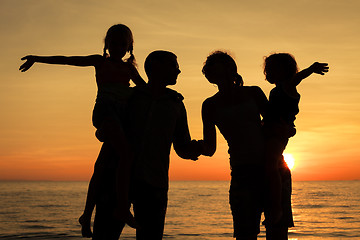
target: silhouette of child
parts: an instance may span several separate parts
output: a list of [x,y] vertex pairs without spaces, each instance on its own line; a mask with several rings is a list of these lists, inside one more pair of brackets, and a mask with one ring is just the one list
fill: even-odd
[[[130,226],[136,228],[136,223],[129,209],[128,193],[130,177],[130,169],[132,161],[132,155],[122,128],[122,113],[125,103],[132,91],[129,83],[130,79],[137,85],[142,85],[146,83],[139,74],[136,68],[135,59],[133,53],[133,36],[131,30],[126,26],[122,24],[117,24],[109,28],[105,37],[103,55],[75,56],[40,56],[28,55],[21,59],[27,61],[18,69],[23,72],[27,71],[34,63],[58,64],[84,67],[91,66],[95,66],[96,80],[98,90],[97,97],[93,112],[93,125],[97,128],[96,136],[100,141],[109,142],[113,149],[121,160],[118,165],[117,182],[117,201],[118,205],[115,213],[117,217]],[[79,220],[82,227],[82,233],[83,237],[91,237],[92,235],[90,224],[93,210],[95,206],[95,198],[102,172],[101,168],[94,167],[94,172],[90,181],[88,191],[85,208],[83,213]],[[128,52],[131,56],[127,59],[123,59]]]
[[324,75],[328,70],[328,64],[315,62],[309,67],[299,72],[296,61],[293,56],[287,53],[276,53],[265,58],[264,67],[264,73],[267,81],[276,86],[270,91],[268,109],[264,119],[265,146],[266,166],[266,171],[269,182],[268,208],[265,212],[266,218],[267,235],[272,236],[271,239],[287,239],[288,227],[293,227],[293,222],[291,206],[291,174],[282,156],[290,137],[294,136],[296,132],[294,122],[299,110],[298,104],[301,97],[296,88],[302,80],[314,73]]

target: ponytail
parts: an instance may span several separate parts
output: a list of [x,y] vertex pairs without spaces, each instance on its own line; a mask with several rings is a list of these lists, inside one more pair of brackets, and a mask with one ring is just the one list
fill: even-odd
[[129,50],[130,56],[126,61],[127,62],[131,64],[135,67],[137,66],[135,59],[135,57],[133,53],[133,47],[131,46]]
[[244,82],[242,78],[242,76],[237,73],[236,73],[234,82],[236,86],[243,86]]
[[103,49],[103,56],[104,58],[108,57],[108,55],[106,51],[107,50],[106,45],[105,45]]

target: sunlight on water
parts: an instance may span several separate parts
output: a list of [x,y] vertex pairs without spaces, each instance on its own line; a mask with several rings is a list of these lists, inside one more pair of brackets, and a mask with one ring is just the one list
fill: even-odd
[[[17,239],[21,238],[34,239],[83,239],[80,235],[80,227],[77,220],[82,211],[87,189],[87,182],[0,182],[0,200],[2,204],[0,210],[0,239]],[[357,239],[360,235],[360,181],[345,181],[343,182],[294,182],[293,193],[293,203],[295,223],[296,227],[290,229],[289,239],[293,240],[312,239]],[[164,239],[189,240],[219,240],[232,239],[232,219],[228,202],[229,182],[172,182],[169,194],[169,200]],[[130,228],[125,228],[122,239],[134,239],[135,231]],[[262,226],[259,239],[265,239],[265,230]]]

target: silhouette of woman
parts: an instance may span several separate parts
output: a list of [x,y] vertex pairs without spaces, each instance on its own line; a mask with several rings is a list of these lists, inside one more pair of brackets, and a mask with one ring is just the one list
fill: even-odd
[[261,88],[254,86],[243,86],[243,81],[241,76],[237,72],[237,67],[235,62],[229,54],[220,51],[216,51],[208,56],[202,70],[203,73],[209,82],[217,85],[219,91],[213,96],[208,98],[203,102],[202,109],[203,131],[203,155],[212,156],[216,150],[216,126],[228,143],[229,148],[231,172],[230,203],[233,217],[234,231],[234,236],[237,239],[256,239],[257,235],[260,231],[260,220],[263,209],[265,168],[264,157],[264,141],[262,131],[261,116],[264,112],[267,104],[267,99]]
[[[128,196],[130,176],[130,169],[132,161],[132,155],[122,128],[122,112],[126,101],[131,94],[131,90],[129,82],[131,80],[137,85],[142,85],[146,83],[139,74],[136,68],[135,59],[133,53],[133,36],[131,30],[126,26],[122,24],[117,24],[109,28],[106,34],[103,55],[75,56],[68,57],[62,56],[40,56],[28,55],[21,59],[27,61],[19,68],[23,72],[27,71],[35,62],[42,63],[68,65],[84,67],[91,66],[95,67],[96,77],[96,81],[98,88],[98,92],[95,106],[93,112],[93,125],[97,128],[96,136],[99,140],[110,144],[120,160],[118,163],[117,182],[117,207],[114,214],[121,220],[130,226],[136,228],[136,223],[129,209],[129,203]],[[95,206],[95,198],[102,173],[101,167],[95,165],[94,172],[90,181],[88,191],[84,212],[79,219],[82,229],[82,235],[87,238],[92,236],[90,225],[92,213]],[[127,52],[131,56],[127,59],[123,59]]]

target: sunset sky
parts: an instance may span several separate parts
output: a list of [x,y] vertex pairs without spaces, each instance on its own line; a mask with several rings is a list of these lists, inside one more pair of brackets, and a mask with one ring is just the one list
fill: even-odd
[[[173,51],[177,56],[182,71],[174,88],[184,96],[192,138],[202,139],[201,105],[203,101],[217,91],[216,87],[207,82],[201,71],[203,63],[210,52],[218,49],[230,51],[238,65],[238,71],[243,77],[246,85],[256,85],[261,87],[267,96],[273,86],[265,81],[262,71],[263,57],[275,52],[288,52],[294,55],[301,69],[307,67],[316,61],[329,63],[330,71],[326,76],[312,75],[297,88],[301,94],[300,111],[296,119],[297,135],[291,139],[285,153],[291,153],[296,160],[293,172],[293,180],[349,180],[360,179],[360,17],[360,1],[310,0],[287,1],[191,0],[172,1],[166,0],[101,1],[95,0],[65,0],[59,1],[37,0],[0,0],[0,62],[0,180],[89,180],[101,145],[94,136],[95,130],[90,120],[96,95],[96,86],[93,67],[85,68],[36,64],[27,72],[21,73],[18,69],[23,62],[19,59],[27,54],[42,55],[79,55],[102,54],[103,39],[108,28],[113,24],[122,23],[130,27],[133,32],[135,42],[134,51],[141,75],[146,79],[143,63],[150,51],[161,49]],[[171,153],[170,175],[172,180],[228,180],[230,176],[227,144],[219,134],[217,153],[212,157],[202,157],[196,162],[179,159],[175,153]]]

